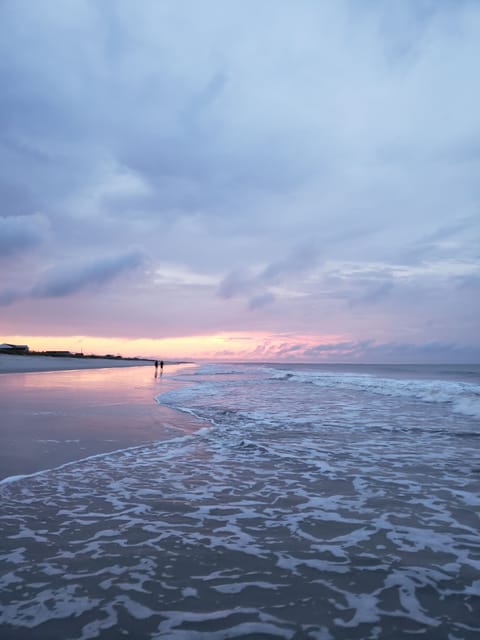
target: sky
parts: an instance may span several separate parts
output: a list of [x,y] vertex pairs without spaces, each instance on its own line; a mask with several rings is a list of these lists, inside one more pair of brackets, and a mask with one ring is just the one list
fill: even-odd
[[0,0],[0,341],[27,344],[32,348],[188,359],[329,362],[480,362],[480,4],[479,0],[244,0],[237,2],[213,0]]

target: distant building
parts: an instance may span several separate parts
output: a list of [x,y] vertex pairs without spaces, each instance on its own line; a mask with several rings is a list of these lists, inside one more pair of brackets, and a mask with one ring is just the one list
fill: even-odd
[[25,354],[29,352],[29,347],[26,345],[18,345],[12,344],[4,343],[0,345],[0,353],[17,354]]

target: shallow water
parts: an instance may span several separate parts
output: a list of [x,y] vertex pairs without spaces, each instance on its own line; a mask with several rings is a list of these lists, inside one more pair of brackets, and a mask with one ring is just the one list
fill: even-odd
[[176,376],[185,384],[158,397],[159,402],[206,420],[209,427],[194,434],[87,460],[2,486],[2,558],[0,633],[7,638],[312,638],[331,639],[416,637],[451,640],[477,638],[480,632],[480,463],[479,386],[474,374],[431,371],[400,371],[234,365],[208,366]]

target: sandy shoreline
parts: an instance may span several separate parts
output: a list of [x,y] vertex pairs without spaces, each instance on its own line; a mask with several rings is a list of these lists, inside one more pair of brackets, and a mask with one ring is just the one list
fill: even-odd
[[[182,384],[171,377],[185,365],[168,365],[163,375],[155,376],[154,366],[144,361],[79,360],[67,358],[51,358],[54,362],[43,362],[40,356],[26,357],[24,366],[37,365],[35,371],[23,372],[18,368],[0,375],[0,480],[13,476],[35,473],[88,457],[145,444],[158,442],[191,433],[203,426],[199,421],[157,403],[157,396]],[[24,360],[24,356],[4,356],[15,362]],[[59,370],[48,370],[55,365]]]
[[109,368],[141,366],[152,366],[153,361],[145,360],[137,360],[101,358],[87,358],[41,356],[0,354],[0,374],[5,373],[17,373],[57,371],[88,369]]

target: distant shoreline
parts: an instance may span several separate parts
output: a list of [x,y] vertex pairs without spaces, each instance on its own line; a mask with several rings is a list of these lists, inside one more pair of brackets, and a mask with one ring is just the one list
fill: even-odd
[[29,354],[25,355],[21,354],[0,354],[0,374],[56,371],[84,369],[109,368],[120,367],[143,366],[152,365],[154,361],[149,359],[93,356],[67,356],[45,355]]

